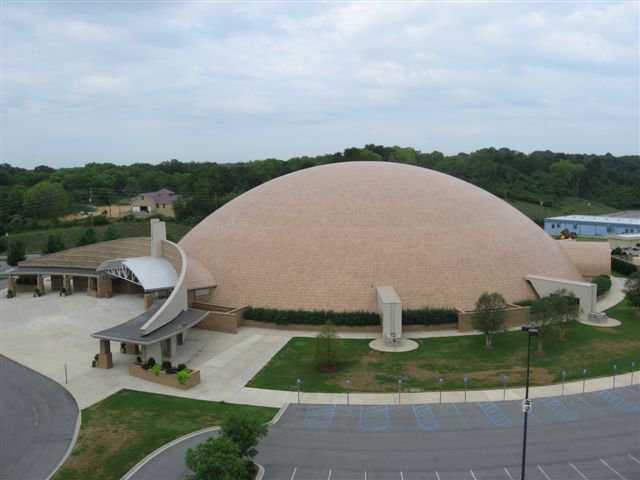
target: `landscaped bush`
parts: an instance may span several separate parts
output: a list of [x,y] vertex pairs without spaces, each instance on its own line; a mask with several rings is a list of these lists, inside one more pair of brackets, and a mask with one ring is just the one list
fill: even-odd
[[609,275],[601,275],[596,277],[592,281],[597,287],[597,295],[600,296],[604,294],[610,290],[612,284]]
[[631,263],[621,260],[615,257],[612,257],[611,264],[611,269],[615,272],[623,275],[628,276],[634,273],[638,270],[636,266]]
[[458,322],[458,314],[455,309],[443,308],[433,308],[426,307],[419,309],[411,309],[403,310],[403,325],[432,325],[455,324]]
[[524,300],[519,300],[512,303],[515,305],[523,307],[529,307],[532,305],[533,301],[534,300],[528,299],[522,299]]
[[176,374],[178,382],[182,385],[186,384],[190,376],[191,375],[189,371],[185,369],[181,370],[179,370]]
[[291,324],[306,325],[323,325],[329,322],[337,326],[362,326],[381,325],[380,316],[376,313],[360,311],[352,312],[340,312],[316,310],[315,311],[297,310],[284,310],[265,308],[254,308],[250,307],[244,313],[244,318],[248,320],[252,320],[283,325]]

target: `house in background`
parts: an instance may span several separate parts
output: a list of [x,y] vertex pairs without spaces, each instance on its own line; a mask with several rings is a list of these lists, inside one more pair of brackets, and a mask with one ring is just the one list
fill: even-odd
[[179,196],[172,191],[167,189],[162,189],[155,192],[150,192],[142,193],[131,199],[130,205],[132,214],[137,217],[145,217],[153,215],[161,215],[173,218],[175,217],[175,212],[174,205]]

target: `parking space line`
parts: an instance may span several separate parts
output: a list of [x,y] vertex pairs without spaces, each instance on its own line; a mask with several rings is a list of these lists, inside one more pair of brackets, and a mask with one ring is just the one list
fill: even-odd
[[572,469],[578,473],[583,480],[589,480],[573,463],[569,463],[569,465]]
[[437,480],[441,480],[438,472],[436,471],[435,470],[435,475]]
[[504,470],[507,476],[510,480],[514,480],[511,474],[507,468],[505,466]]
[[632,460],[639,464],[640,464],[640,460],[632,455],[630,454],[628,454],[628,457]]
[[400,472],[400,476],[401,480],[404,480],[403,472],[401,470]]
[[332,475],[332,471],[330,468],[329,471],[328,475],[327,480],[331,480]]
[[537,465],[537,467],[540,472],[545,478],[547,480],[551,480],[551,479],[548,475],[542,468],[540,465]]
[[290,478],[290,480],[294,480],[297,470],[297,467],[294,467],[292,474]]
[[616,470],[607,463],[604,459],[600,459],[600,462],[606,467],[613,473],[621,479],[619,480],[628,480],[627,478],[622,475]]
[[473,470],[470,470],[470,473],[473,479],[473,480],[477,480],[477,478],[474,473]]

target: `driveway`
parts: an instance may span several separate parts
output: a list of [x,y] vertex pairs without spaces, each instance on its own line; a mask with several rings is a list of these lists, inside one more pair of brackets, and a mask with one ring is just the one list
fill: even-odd
[[[514,480],[519,478],[522,438],[522,415],[520,401],[397,406],[290,405],[259,446],[257,461],[266,468],[265,480]],[[634,480],[640,478],[640,388],[635,386],[599,392],[535,400],[530,418],[527,480]],[[161,478],[165,480],[182,480],[187,472],[184,462],[186,449],[206,440],[212,433],[207,432],[192,437],[165,450],[127,479],[142,480]]]
[[0,480],[45,480],[59,465],[72,445],[79,413],[77,405],[71,395],[59,384],[5,357],[0,355],[0,383],[1,387],[0,402]]

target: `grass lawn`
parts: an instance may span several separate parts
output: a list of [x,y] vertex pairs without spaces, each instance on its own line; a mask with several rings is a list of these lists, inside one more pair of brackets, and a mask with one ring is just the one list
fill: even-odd
[[255,415],[266,423],[276,414],[276,409],[229,404],[222,402],[209,402],[127,390],[123,390],[82,411],[82,422],[79,437],[71,455],[53,480],[118,480],[132,467],[150,453],[164,444],[187,433],[218,424],[227,414],[235,413]]
[[510,200],[509,203],[529,217],[537,221],[548,217],[573,214],[594,215],[599,215],[613,212],[617,210],[606,205],[576,197],[564,197],[555,202],[553,207],[543,207],[538,204],[516,200]]
[[[294,337],[249,383],[250,387],[295,390],[297,377],[303,380],[302,390],[308,392],[345,392],[345,380],[351,380],[351,390],[358,392],[397,392],[398,378],[402,378],[404,390],[437,390],[437,379],[442,376],[445,382],[443,388],[450,390],[464,388],[463,379],[466,374],[470,379],[469,388],[491,388],[501,386],[501,375],[508,375],[510,385],[524,384],[524,369],[526,353],[526,336],[520,332],[507,332],[497,336],[493,350],[485,350],[483,336],[447,337],[418,340],[420,348],[410,353],[383,353],[370,350],[368,346],[369,340],[353,339],[337,340],[340,362],[338,373],[320,373],[314,363],[315,338]],[[567,373],[567,379],[581,378],[582,368],[588,368],[588,377],[605,376],[612,373],[612,366],[616,364],[620,373],[630,370],[632,360],[640,366],[640,313],[626,301],[608,311],[609,315],[622,321],[622,326],[615,328],[596,328],[576,323],[570,326],[565,341],[545,342],[545,356],[532,356],[533,384],[541,385],[560,381],[563,368]]]
[[[75,227],[56,228],[12,234],[8,237],[12,240],[19,240],[25,243],[27,253],[40,253],[46,244],[48,235],[52,234],[61,235],[66,248],[75,247],[78,239],[88,227],[82,226],[73,226]],[[149,221],[140,221],[138,222],[116,222],[112,224],[115,229],[121,238],[132,237],[149,237]],[[167,236],[169,240],[176,241],[180,240],[192,227],[173,222],[167,222]],[[96,231],[99,241],[103,240],[104,232],[108,227],[108,225],[91,227]]]

